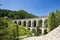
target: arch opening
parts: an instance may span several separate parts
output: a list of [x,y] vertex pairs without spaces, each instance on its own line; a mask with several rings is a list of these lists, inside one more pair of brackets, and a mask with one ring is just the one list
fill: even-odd
[[18,24],[21,25],[21,21],[20,20]]
[[41,29],[42,25],[42,20],[39,20],[39,25],[38,25]]
[[31,21],[28,22],[28,27],[31,27]]
[[36,27],[36,20],[34,20],[33,25],[33,27]]
[[17,21],[13,22],[17,24]]
[[48,33],[47,30],[48,29],[44,30],[44,34],[47,34]]
[[27,29],[30,30],[30,28]]
[[24,21],[23,24],[23,26],[26,26],[26,21]]

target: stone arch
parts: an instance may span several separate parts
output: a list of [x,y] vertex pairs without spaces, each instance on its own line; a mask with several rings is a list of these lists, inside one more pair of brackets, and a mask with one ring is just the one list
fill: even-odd
[[36,32],[36,29],[33,28],[32,31],[33,33]]
[[26,21],[24,21],[23,24],[23,26],[26,26]]
[[48,29],[44,30],[44,34],[47,34],[48,33],[47,30]]
[[21,21],[20,20],[18,24],[21,25]]
[[48,27],[47,23],[47,19],[45,19],[45,23],[44,21],[45,25],[45,27]]
[[38,29],[37,32],[38,34],[36,35],[41,35],[42,34],[42,30],[40,29]]
[[36,27],[36,20],[34,20],[33,25],[33,27]]
[[31,21],[28,21],[28,27],[31,27]]
[[13,22],[17,24],[17,21],[15,21]]

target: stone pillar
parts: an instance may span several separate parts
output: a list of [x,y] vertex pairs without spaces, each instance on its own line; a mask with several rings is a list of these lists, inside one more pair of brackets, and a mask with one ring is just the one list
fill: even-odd
[[45,28],[40,28],[42,31],[42,36],[44,33]]
[[24,21],[21,21],[21,25],[22,27],[24,23],[22,22]]
[[42,34],[44,34],[44,29],[42,29]]
[[28,21],[26,21],[26,28],[28,28]]
[[38,27],[39,23],[38,25],[38,20],[36,20],[36,27]]
[[42,19],[42,28],[44,28],[44,23],[45,19]]
[[19,22],[20,21],[16,21],[18,25]]
[[33,21],[31,19],[31,29],[33,26]]
[[42,34],[44,34],[45,27],[43,26],[45,26],[44,21],[45,23],[45,19],[42,19],[42,26],[41,31],[42,29]]
[[31,32],[33,28],[30,28]]

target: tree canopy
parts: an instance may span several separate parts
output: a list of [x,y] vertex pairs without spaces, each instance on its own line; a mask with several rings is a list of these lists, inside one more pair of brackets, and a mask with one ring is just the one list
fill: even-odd
[[49,32],[54,29],[59,25],[60,25],[60,11],[58,10],[55,12],[53,12],[49,14],[47,23],[48,25],[48,30],[47,31]]
[[[0,40],[13,40],[19,35],[19,38],[21,36],[28,35],[26,36],[31,36],[32,34],[32,32],[28,30],[23,27],[12,22],[10,21],[12,20],[8,19],[0,18]],[[17,34],[18,31],[18,35]],[[18,28],[17,29],[17,27],[18,27]]]
[[0,17],[2,17],[6,16],[13,19],[23,19],[30,18],[34,18],[39,17],[34,15],[30,13],[29,13],[24,10],[14,11],[10,10],[0,9]]

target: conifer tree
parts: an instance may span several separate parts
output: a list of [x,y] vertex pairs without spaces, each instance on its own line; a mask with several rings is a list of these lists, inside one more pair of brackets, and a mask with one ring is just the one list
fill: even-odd
[[52,12],[51,14],[50,12],[50,16],[49,14],[47,25],[48,23],[48,27],[47,31],[49,32],[55,28],[56,28],[56,18],[54,12]]

